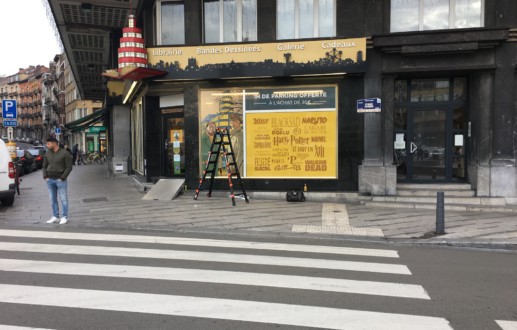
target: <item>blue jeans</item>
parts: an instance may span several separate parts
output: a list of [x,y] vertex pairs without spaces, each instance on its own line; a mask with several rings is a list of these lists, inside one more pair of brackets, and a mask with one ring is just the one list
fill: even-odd
[[59,207],[57,198],[58,194],[61,202],[62,208],[62,216],[67,218],[68,214],[68,209],[67,186],[67,181],[62,181],[58,179],[49,179],[46,181],[53,212],[53,216],[59,219]]

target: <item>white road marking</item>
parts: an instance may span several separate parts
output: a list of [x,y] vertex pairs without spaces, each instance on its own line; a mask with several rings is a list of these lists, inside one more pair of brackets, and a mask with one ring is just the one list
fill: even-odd
[[148,249],[94,246],[64,245],[0,242],[0,250],[39,253],[72,254],[130,257],[166,259],[175,260],[187,260],[211,262],[219,262],[245,264],[266,265],[328,269],[396,274],[411,275],[411,273],[407,266],[398,264],[375,263],[307,258],[302,258],[256,255],[202,252]]
[[27,327],[8,325],[4,325],[0,324],[0,330],[52,330],[47,328],[41,328]]
[[294,289],[311,290],[397,297],[423,299],[431,299],[421,285],[353,280],[329,278],[255,273],[194,269],[156,267],[75,263],[41,261],[10,259],[0,259],[0,270],[5,271],[26,272],[42,274],[52,274],[130,278],[215,283],[272,287]]
[[496,320],[496,323],[500,326],[502,330],[517,330],[517,321],[512,321]]
[[452,329],[448,321],[442,318],[414,315],[375,312],[333,308],[247,301],[183,296],[91,290],[0,284],[0,301],[6,303],[27,304],[114,311],[145,313],[230,320],[334,329],[344,329],[353,330],[357,329],[408,330],[425,330]]
[[2,229],[0,232],[0,236],[60,239],[86,240],[103,241],[129,242],[140,243],[167,244],[194,246],[205,246],[231,248],[266,250],[303,252],[367,256],[397,258],[399,257],[397,251],[391,250],[342,247],[313,245],[290,244],[259,242],[233,241],[206,239],[171,237],[136,235],[89,234],[87,233],[74,233],[38,231],[6,230]]

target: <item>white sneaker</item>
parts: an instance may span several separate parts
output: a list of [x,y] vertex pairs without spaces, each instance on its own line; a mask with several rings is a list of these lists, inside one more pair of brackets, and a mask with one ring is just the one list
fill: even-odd
[[67,217],[62,217],[59,222],[60,226],[62,224],[66,224],[68,221]]
[[56,222],[60,220],[56,217],[54,216],[53,216],[47,221],[45,222],[48,224],[56,223]]

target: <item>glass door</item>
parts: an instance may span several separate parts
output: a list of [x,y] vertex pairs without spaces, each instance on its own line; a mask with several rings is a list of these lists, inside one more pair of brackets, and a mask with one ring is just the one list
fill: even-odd
[[462,78],[438,78],[434,79],[403,79],[395,81],[393,122],[394,128],[394,163],[397,167],[397,181],[402,182],[419,182],[426,183],[463,181],[467,180],[466,162],[469,131],[466,115],[466,80]]
[[417,181],[437,180],[442,181],[446,179],[447,175],[446,167],[448,163],[447,146],[447,112],[444,110],[414,110],[409,113],[409,118],[410,122],[409,129],[408,149],[409,153],[407,159],[410,179]]
[[184,176],[185,172],[185,141],[184,122],[183,113],[174,113],[174,114],[163,115],[164,151],[164,175],[168,177]]

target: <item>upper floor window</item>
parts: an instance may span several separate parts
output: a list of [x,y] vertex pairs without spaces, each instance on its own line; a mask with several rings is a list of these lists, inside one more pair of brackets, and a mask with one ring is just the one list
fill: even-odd
[[204,0],[204,39],[205,43],[233,42],[250,41],[257,41],[257,0]]
[[156,24],[156,41],[158,45],[178,45],[185,44],[185,34],[184,11],[184,1],[157,0],[156,5],[156,14],[155,18]]
[[431,30],[482,27],[484,19],[484,0],[391,0],[391,21],[390,32]]
[[305,38],[334,37],[336,34],[336,25],[335,0],[277,0],[277,39],[294,39]]

